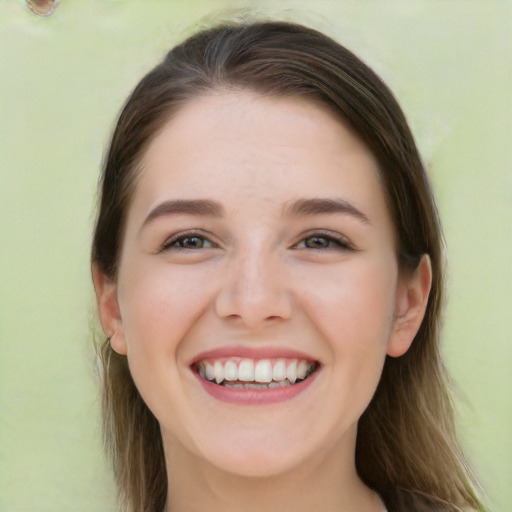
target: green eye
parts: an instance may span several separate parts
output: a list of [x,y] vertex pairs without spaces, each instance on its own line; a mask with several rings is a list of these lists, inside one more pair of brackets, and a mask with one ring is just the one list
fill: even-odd
[[161,251],[180,250],[197,250],[215,247],[215,245],[206,237],[194,234],[177,234],[166,241],[163,245]]
[[190,249],[199,249],[204,247],[206,242],[205,238],[194,236],[185,237],[180,239],[175,242],[175,245],[181,248]]
[[312,236],[305,239],[304,242],[305,247],[314,249],[319,248],[328,248],[332,246],[334,242],[337,246],[339,244],[330,239],[324,236]]
[[297,249],[306,249],[329,250],[333,249],[344,250],[353,250],[353,247],[345,237],[337,233],[331,234],[315,233],[302,239],[295,247]]

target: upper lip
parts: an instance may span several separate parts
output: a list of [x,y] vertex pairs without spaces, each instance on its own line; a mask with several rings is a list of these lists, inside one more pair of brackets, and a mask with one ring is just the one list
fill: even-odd
[[293,349],[282,347],[273,346],[261,347],[255,347],[239,345],[232,345],[217,348],[202,352],[195,356],[191,364],[195,364],[202,360],[208,359],[231,358],[266,359],[298,359],[314,362],[317,360],[307,353]]

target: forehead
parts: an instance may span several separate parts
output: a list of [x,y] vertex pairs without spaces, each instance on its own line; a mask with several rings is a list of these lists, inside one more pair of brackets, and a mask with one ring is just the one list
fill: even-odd
[[192,100],[175,113],[150,144],[143,158],[134,203],[147,206],[166,199],[208,197],[229,198],[234,204],[237,198],[268,202],[284,201],[286,197],[351,195],[353,200],[384,205],[379,179],[378,165],[373,155],[364,144],[335,113],[321,103],[301,97],[264,96],[246,91],[218,91]]

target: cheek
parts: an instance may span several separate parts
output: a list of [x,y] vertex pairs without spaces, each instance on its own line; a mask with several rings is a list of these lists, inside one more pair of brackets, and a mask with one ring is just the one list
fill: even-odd
[[141,266],[133,271],[127,265],[120,277],[120,304],[124,334],[128,348],[127,355],[131,374],[138,390],[145,402],[159,420],[165,418],[179,429],[181,415],[176,413],[184,408],[183,397],[187,397],[184,387],[187,380],[183,378],[183,365],[179,363],[183,358],[183,341],[191,329],[195,326],[197,318],[201,316],[209,300],[208,291],[204,285],[206,277],[191,267],[172,267],[168,265],[155,265],[153,260],[152,265]]
[[193,326],[195,321],[204,311],[209,301],[208,277],[192,266],[172,267],[163,263],[157,265],[153,264],[139,272],[130,273],[129,268],[124,272],[126,277],[120,290],[120,305],[124,331],[129,351],[141,351],[162,350],[174,352],[188,330]]
[[397,275],[396,267],[392,259],[387,263],[382,259],[373,261],[357,260],[330,270],[326,268],[320,269],[313,280],[308,280],[313,284],[305,289],[301,297],[303,308],[312,318],[317,327],[327,339],[333,352],[360,354],[385,353],[386,345],[392,327],[395,305],[395,294]]
[[300,298],[301,306],[322,340],[325,350],[322,354],[325,372],[330,394],[334,394],[338,398],[332,412],[338,416],[333,424],[340,432],[349,424],[356,423],[372,399],[381,376],[386,354],[387,345],[393,321],[395,290],[397,274],[392,260],[390,265],[385,265],[382,260],[373,262],[366,260],[349,262],[329,270],[325,267],[318,270],[316,278],[307,282],[311,284],[304,288]]

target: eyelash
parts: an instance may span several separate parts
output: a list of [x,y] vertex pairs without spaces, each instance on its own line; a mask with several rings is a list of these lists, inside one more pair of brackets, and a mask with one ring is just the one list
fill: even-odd
[[[203,233],[195,231],[188,232],[182,232],[175,235],[166,240],[162,246],[160,252],[164,252],[168,250],[176,250],[191,251],[200,250],[205,248],[209,248],[216,247],[214,243],[210,241],[208,237],[203,234]],[[203,246],[199,247],[185,247],[178,245],[188,239],[197,239],[202,241],[204,246],[204,242],[211,244],[210,246],[206,247]]]
[[[354,251],[355,249],[345,237],[337,233],[321,231],[316,231],[314,232],[308,233],[292,248],[298,249],[327,250],[337,250]],[[328,245],[326,246],[309,247],[305,246],[306,242],[312,239],[318,239],[326,241]],[[303,247],[299,246],[304,245]]]
[[[302,237],[300,241],[291,248],[295,249],[326,250],[335,250],[354,251],[355,249],[351,243],[343,236],[336,233],[321,231],[315,231],[308,233]],[[160,252],[164,252],[169,250],[192,251],[197,251],[202,249],[218,247],[203,233],[196,231],[191,231],[187,232],[182,232],[175,235],[166,240],[162,246]],[[196,239],[201,241],[201,247],[184,247],[182,244],[188,239]],[[306,242],[313,239],[324,240],[327,245],[314,247],[307,247]],[[208,244],[205,248],[203,244]]]

